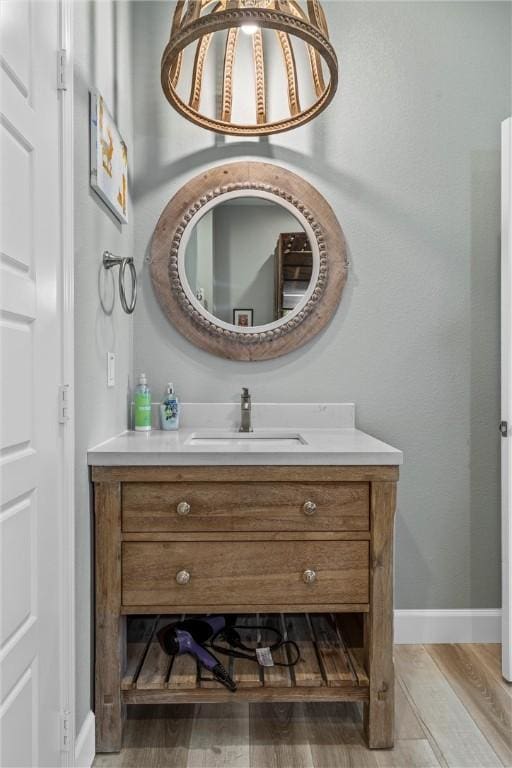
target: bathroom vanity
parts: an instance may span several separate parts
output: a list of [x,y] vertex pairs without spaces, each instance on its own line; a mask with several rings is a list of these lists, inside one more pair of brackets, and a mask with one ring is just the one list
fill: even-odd
[[[364,701],[364,728],[370,748],[387,748],[393,745],[393,573],[392,550],[396,489],[401,452],[355,429],[353,405],[254,405],[255,431],[247,436],[237,434],[239,407],[233,404],[185,406],[180,433],[124,434],[89,451],[95,500],[96,656],[95,684],[97,752],[119,751],[126,704],[235,701]],[[199,673],[191,656],[169,657],[162,652],[155,638],[156,628],[171,617],[207,613],[257,614],[259,622],[275,622],[300,644],[301,660],[293,670],[280,667],[261,669],[251,662],[235,660],[233,674],[239,686],[235,694]]]

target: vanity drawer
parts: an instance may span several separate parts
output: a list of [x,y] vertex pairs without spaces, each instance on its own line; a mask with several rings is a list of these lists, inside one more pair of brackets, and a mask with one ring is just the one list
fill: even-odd
[[264,482],[232,483],[199,482],[193,483],[128,483],[123,483],[122,514],[123,532],[259,531],[364,531],[369,529],[369,483],[337,483]]
[[363,604],[369,602],[369,545],[367,541],[325,541],[303,542],[289,541],[235,542],[124,542],[122,552],[122,602],[124,606],[187,606],[246,605],[255,611],[259,605]]

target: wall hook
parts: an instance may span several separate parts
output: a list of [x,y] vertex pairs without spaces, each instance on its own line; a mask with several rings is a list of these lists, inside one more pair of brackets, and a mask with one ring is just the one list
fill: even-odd
[[[107,250],[103,254],[103,266],[107,271],[119,265],[119,274],[118,278],[120,299],[122,307],[126,314],[132,314],[135,308],[137,299],[137,277],[133,258],[121,258],[115,256]],[[127,265],[129,267],[131,276],[132,283],[131,298],[130,303],[127,302],[125,287],[125,273]]]

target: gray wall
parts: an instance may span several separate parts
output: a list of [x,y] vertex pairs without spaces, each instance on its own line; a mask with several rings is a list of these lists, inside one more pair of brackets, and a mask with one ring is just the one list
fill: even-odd
[[[122,431],[126,424],[127,393],[132,363],[132,321],[121,311],[118,300],[110,318],[100,309],[98,275],[102,252],[107,249],[121,256],[131,256],[133,252],[133,210],[129,202],[130,224],[121,226],[89,187],[89,88],[98,87],[115,118],[128,147],[130,164],[133,156],[132,117],[129,46],[130,4],[110,1],[95,2],[76,0],[73,5],[74,16],[75,96],[74,127],[75,155],[75,248],[76,324],[75,328],[76,384],[76,725],[77,734],[91,706],[92,635],[91,614],[91,505],[86,456],[89,447]],[[108,350],[117,353],[116,387],[106,388],[106,357]],[[111,297],[111,284],[108,280],[102,287],[103,298],[108,303]]]
[[215,314],[214,308],[213,261],[213,212],[209,211],[197,221],[192,230],[186,248],[185,269],[188,282],[195,295],[201,290],[203,294],[203,306]]
[[203,288],[204,294],[204,306],[211,311],[214,305],[213,274],[213,215],[210,211],[200,220],[195,228],[197,232],[197,246],[199,257],[197,277],[199,286]]
[[280,233],[303,231],[297,219],[281,206],[261,204],[243,205],[225,204],[214,207],[214,267],[216,316],[225,322],[233,323],[233,308],[254,308],[254,325],[262,325],[273,322],[275,318],[274,302],[275,266],[274,253]]
[[[237,398],[241,385],[249,386],[257,401],[356,401],[359,426],[404,450],[406,461],[401,477],[396,534],[396,595],[398,608],[496,607],[500,601],[498,474],[499,312],[499,210],[500,122],[511,113],[511,4],[500,2],[327,2],[332,41],[341,61],[342,87],[330,109],[306,127],[268,140],[239,142],[219,137],[186,123],[165,101],[159,84],[160,58],[169,29],[169,3],[142,2],[134,5],[133,46],[135,66],[135,248],[142,273],[141,298],[134,324],[134,370],[145,370],[156,392],[171,378],[186,401],[223,401]],[[247,364],[221,360],[191,346],[165,319],[155,300],[144,259],[159,213],[178,188],[209,165],[243,157],[269,159],[303,175],[325,195],[337,214],[347,237],[351,266],[342,304],[327,330],[301,350],[274,361]]]

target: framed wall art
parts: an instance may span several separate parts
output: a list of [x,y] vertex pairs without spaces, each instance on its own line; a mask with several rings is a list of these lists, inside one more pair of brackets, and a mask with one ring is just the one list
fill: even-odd
[[106,106],[103,98],[98,91],[94,90],[90,93],[90,185],[121,223],[128,223],[127,201],[128,191],[128,168],[127,147],[123,140],[111,114]]
[[248,309],[234,308],[233,311],[233,325],[244,327],[252,327],[254,323],[253,321],[254,309]]

